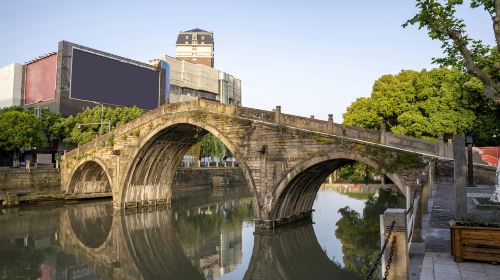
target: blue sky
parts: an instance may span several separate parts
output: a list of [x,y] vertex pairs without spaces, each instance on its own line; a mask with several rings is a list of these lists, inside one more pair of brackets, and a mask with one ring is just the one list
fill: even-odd
[[[57,41],[66,40],[145,62],[162,54],[174,55],[177,32],[198,27],[215,33],[215,64],[217,68],[232,74],[242,80],[244,106],[270,110],[276,105],[281,105],[283,112],[326,119],[328,113],[333,113],[335,122],[339,122],[348,105],[358,97],[370,95],[373,82],[383,74],[396,73],[403,69],[413,69],[432,68],[431,58],[441,56],[440,43],[429,39],[423,30],[418,31],[415,27],[404,29],[400,25],[416,12],[414,0],[318,1],[314,0],[302,1],[196,1],[192,0],[180,1],[32,1],[3,1],[0,5],[0,36],[2,40],[0,55],[0,67],[13,62],[23,63],[45,53],[57,50]],[[466,21],[471,35],[492,44],[494,39],[490,20],[484,11],[464,9],[460,13]]]

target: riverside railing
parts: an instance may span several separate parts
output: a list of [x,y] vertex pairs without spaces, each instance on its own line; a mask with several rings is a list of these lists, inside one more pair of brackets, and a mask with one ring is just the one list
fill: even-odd
[[[366,279],[371,279],[380,264],[381,269],[382,279],[397,280],[409,279],[409,251],[413,241],[421,241],[421,185],[407,186],[406,196],[407,198],[406,209],[397,209],[391,208],[386,210],[380,218],[381,250],[378,257],[374,262]],[[389,251],[387,248],[388,244],[391,244]]]

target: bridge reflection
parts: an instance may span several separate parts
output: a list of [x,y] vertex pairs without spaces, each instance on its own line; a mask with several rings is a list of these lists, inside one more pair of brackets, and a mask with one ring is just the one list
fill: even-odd
[[[252,224],[253,212],[251,196],[247,188],[236,188],[232,190],[219,190],[210,192],[200,192],[197,196],[173,205],[171,209],[149,208],[139,208],[124,212],[116,212],[109,201],[62,205],[46,212],[21,215],[16,224],[4,223],[11,229],[0,232],[0,269],[10,266],[8,254],[16,257],[23,267],[33,267],[23,278],[58,279],[214,279],[229,274],[229,278],[260,279],[321,279],[327,278],[358,279],[361,274],[352,267],[347,271],[329,258],[319,243],[310,220],[272,231],[257,228],[252,236]],[[18,275],[23,268],[11,266],[6,275]],[[343,240],[345,233],[340,239],[345,246],[352,247],[356,245]],[[373,200],[374,207],[384,203],[385,199]],[[343,255],[349,255],[356,259],[358,254],[347,250]],[[243,245],[253,238],[253,249]],[[353,263],[344,258],[345,267]],[[36,230],[30,227],[36,224]]]
[[75,256],[79,262],[88,265],[87,271],[81,268],[79,272],[90,276],[94,274],[106,279],[210,279],[217,278],[234,270],[242,262],[242,220],[250,220],[253,214],[249,191],[243,191],[239,188],[229,192],[220,191],[200,193],[199,199],[192,199],[174,206],[170,209],[149,208],[135,209],[131,212],[113,212],[111,203],[96,203],[71,206],[61,213],[59,236],[59,243],[66,254]]
[[362,279],[358,275],[341,268],[339,264],[334,261],[329,259],[326,253],[318,243],[311,221],[306,220],[288,228],[279,228],[273,231],[265,229],[261,230],[257,229],[254,235],[254,248],[249,267],[245,275],[244,279],[268,280],[285,279],[355,279]]
[[[243,262],[242,241],[242,220],[250,221],[253,214],[250,197],[233,194],[233,196],[221,196],[220,200],[210,203],[181,203],[182,207],[169,209],[136,209],[132,212],[112,215],[108,212],[111,206],[107,204],[99,205],[79,205],[65,211],[61,216],[60,243],[66,254],[77,256],[81,263],[87,264],[90,272],[106,279],[215,279],[231,272]],[[325,275],[342,279],[357,279],[357,275],[343,269],[335,262],[330,260],[318,242],[311,222],[306,220],[302,223],[273,231],[257,229],[254,235],[254,243],[253,252],[244,279],[324,279]],[[89,230],[100,224],[98,234]],[[103,236],[107,236],[106,240],[97,247]],[[100,231],[110,228],[109,234]],[[215,199],[205,197],[205,201]],[[83,217],[82,221],[72,221]],[[95,214],[93,223],[91,214]]]

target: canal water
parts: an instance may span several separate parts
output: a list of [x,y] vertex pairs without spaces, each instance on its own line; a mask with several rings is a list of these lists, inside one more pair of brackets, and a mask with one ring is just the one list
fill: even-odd
[[39,206],[0,210],[0,279],[364,279],[371,261],[375,259],[380,246],[379,227],[379,214],[389,207],[401,206],[402,199],[392,190],[380,190],[370,193],[340,193],[337,188],[323,187],[318,194],[314,205],[313,222],[303,222],[271,231],[255,230],[251,195],[247,187],[231,187],[178,195],[178,201],[167,209],[139,209],[123,212],[114,212],[110,201],[99,201]]

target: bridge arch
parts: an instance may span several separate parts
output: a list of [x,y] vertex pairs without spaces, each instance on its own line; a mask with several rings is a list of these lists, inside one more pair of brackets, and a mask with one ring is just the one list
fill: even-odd
[[151,130],[141,141],[138,145],[138,149],[131,155],[132,160],[127,165],[118,189],[117,188],[116,202],[125,206],[128,202],[168,199],[170,199],[170,193],[174,177],[182,158],[193,144],[194,145],[203,135],[210,133],[218,139],[230,150],[237,160],[248,184],[254,196],[254,208],[259,209],[259,202],[257,198],[255,183],[251,175],[250,170],[239,149],[235,144],[234,141],[225,135],[213,125],[203,121],[187,116],[182,116],[178,117],[166,119],[163,124]]
[[278,184],[273,193],[273,197],[269,219],[277,221],[284,218],[299,217],[311,211],[317,192],[326,179],[333,171],[349,161],[358,161],[380,170],[389,177],[402,193],[405,194],[404,181],[400,175],[393,173],[384,172],[377,163],[366,157],[360,156],[359,154],[350,152],[335,152],[320,156],[305,160],[297,165],[289,172],[288,172]]
[[105,164],[100,160],[96,158],[82,160],[77,166],[76,166],[70,174],[70,183],[67,192],[70,193],[95,193],[112,192],[112,180],[108,170],[106,170]]

